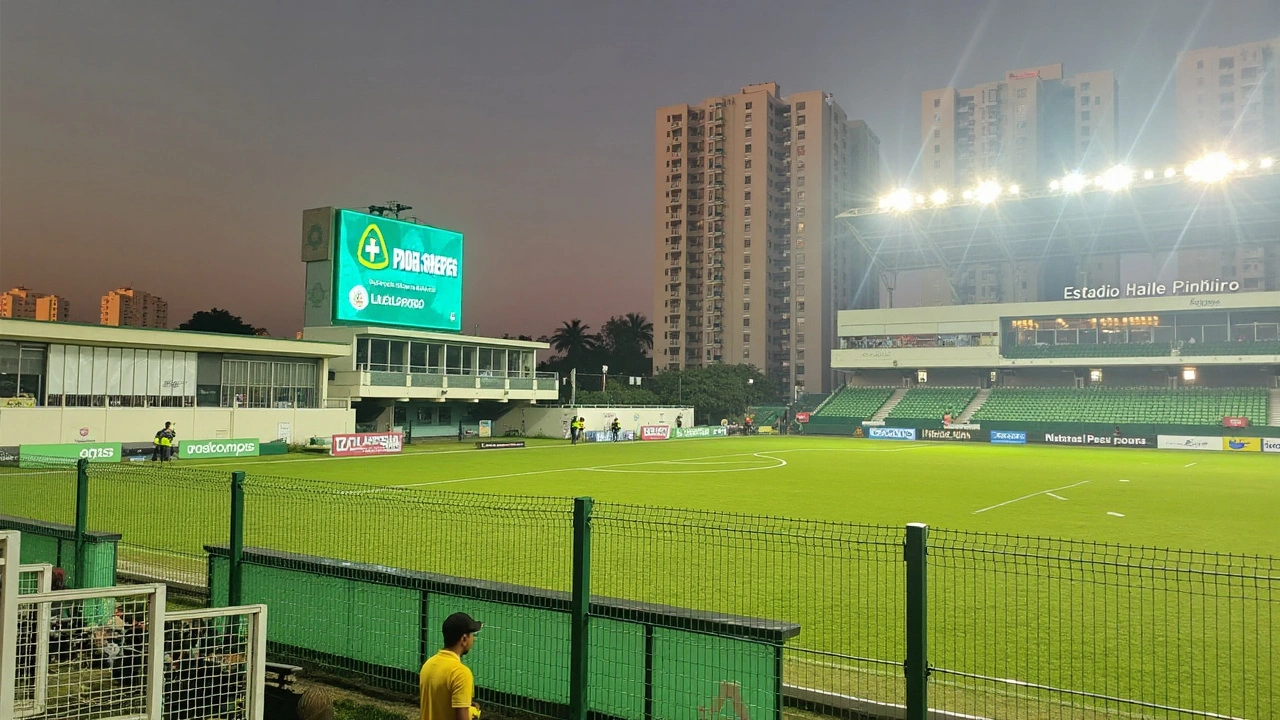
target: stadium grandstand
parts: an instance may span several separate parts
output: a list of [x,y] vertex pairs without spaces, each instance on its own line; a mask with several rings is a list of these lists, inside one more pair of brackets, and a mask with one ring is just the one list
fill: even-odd
[[955,423],[994,428],[1041,424],[1118,425],[1121,433],[1171,427],[1252,426],[1262,436],[1280,435],[1280,173],[1270,158],[1234,159],[1215,153],[1180,167],[1141,169],[1120,166],[1093,178],[1070,174],[1039,190],[986,181],[966,190],[896,190],[875,207],[843,213],[845,241],[856,244],[866,261],[874,306],[840,311],[832,367],[841,386],[817,411],[807,431],[844,434],[860,423],[939,428],[944,413],[951,412]]

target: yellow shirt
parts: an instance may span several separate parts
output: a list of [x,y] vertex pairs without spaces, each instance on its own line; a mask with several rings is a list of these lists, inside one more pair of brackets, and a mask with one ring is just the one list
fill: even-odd
[[474,689],[472,672],[462,663],[459,655],[447,650],[440,650],[436,655],[427,660],[420,673],[420,720],[455,720],[455,708],[469,708],[472,704]]

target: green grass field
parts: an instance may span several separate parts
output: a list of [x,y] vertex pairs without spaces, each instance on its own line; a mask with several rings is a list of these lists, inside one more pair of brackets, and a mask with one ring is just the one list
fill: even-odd
[[601,501],[810,519],[894,525],[918,522],[945,528],[1234,553],[1280,556],[1280,455],[1065,448],[1044,446],[997,446],[975,443],[904,443],[833,438],[755,437],[610,445],[532,441],[526,450],[476,451],[450,444],[413,448],[402,456],[348,460],[309,455],[182,464],[186,467],[245,469],[256,474],[457,492],[565,497],[590,496]]
[[[453,443],[411,448],[403,455],[355,460],[302,455],[152,466],[95,466],[92,475],[91,528],[124,533],[121,567],[203,580],[203,544],[226,542],[228,474],[235,468],[248,472],[246,545],[561,590],[569,588],[571,496],[595,497],[593,592],[600,595],[800,623],[802,630],[786,660],[787,683],[887,702],[901,702],[904,612],[902,527],[911,521],[930,524],[930,657],[934,666],[932,706],[984,717],[1192,717],[1183,713],[1042,688],[1037,685],[1235,717],[1268,718],[1280,702],[1280,627],[1271,623],[1280,605],[1280,455],[887,442],[841,438],[755,437],[609,445],[533,441],[526,449],[481,451]],[[66,522],[67,475],[12,472],[0,475],[0,512]],[[1148,549],[1167,548],[1264,557],[1254,559]]]

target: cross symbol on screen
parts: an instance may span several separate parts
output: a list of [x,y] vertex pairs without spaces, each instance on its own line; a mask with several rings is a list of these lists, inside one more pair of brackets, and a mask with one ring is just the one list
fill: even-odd
[[370,263],[374,262],[381,251],[375,238],[370,237],[363,251],[368,255]]

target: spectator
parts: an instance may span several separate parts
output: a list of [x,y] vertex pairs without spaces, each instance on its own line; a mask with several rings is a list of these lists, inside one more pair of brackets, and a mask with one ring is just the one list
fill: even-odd
[[610,428],[613,442],[618,442],[621,426],[620,421],[616,416],[612,421]]
[[474,682],[472,672],[462,663],[462,659],[473,647],[476,633],[480,631],[483,625],[466,614],[459,612],[448,616],[442,626],[444,648],[425,662],[420,673],[420,720],[470,720],[480,714],[473,702]]

